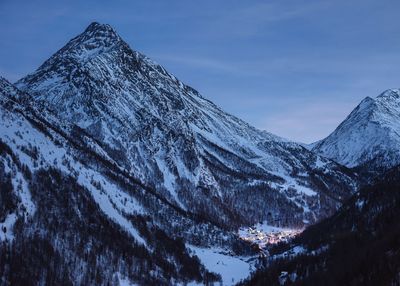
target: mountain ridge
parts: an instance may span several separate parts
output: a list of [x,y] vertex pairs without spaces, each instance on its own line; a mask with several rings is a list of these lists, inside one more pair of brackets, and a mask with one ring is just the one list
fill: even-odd
[[400,153],[397,147],[400,142],[400,128],[398,122],[400,122],[400,89],[388,89],[375,98],[366,97],[332,133],[327,137],[310,145],[309,148],[317,153],[332,159],[350,168],[360,169],[367,173],[376,170],[375,174],[378,174],[399,163],[400,163]]

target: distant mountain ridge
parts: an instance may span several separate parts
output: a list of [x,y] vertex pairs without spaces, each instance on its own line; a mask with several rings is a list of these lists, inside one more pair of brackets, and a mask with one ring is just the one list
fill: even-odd
[[365,98],[336,129],[335,131],[326,138],[311,145],[311,150],[321,155],[332,159],[339,163],[351,168],[356,168],[366,172],[370,172],[378,174],[400,163],[400,89],[389,89],[373,99],[369,97]]

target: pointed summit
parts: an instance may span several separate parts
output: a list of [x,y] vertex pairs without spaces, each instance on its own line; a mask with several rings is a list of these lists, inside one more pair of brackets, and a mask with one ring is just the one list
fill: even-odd
[[59,51],[65,53],[65,52],[85,56],[91,55],[97,52],[105,51],[107,49],[111,48],[120,44],[125,44],[121,38],[117,33],[110,25],[106,24],[100,24],[96,22],[93,22],[79,35],[73,39],[62,49]]
[[79,35],[76,39],[83,42],[87,42],[96,43],[96,44],[102,46],[100,45],[109,46],[113,44],[113,43],[122,41],[122,40],[115,30],[109,25],[107,24],[101,24],[97,22],[93,22],[87,27],[83,33]]
[[386,105],[392,106],[398,106],[396,107],[400,108],[400,89],[388,89],[377,97],[376,100],[380,102],[381,104]]
[[357,168],[368,173],[372,171],[380,170],[384,171],[400,163],[400,152],[398,147],[400,143],[400,89],[388,89],[375,98],[366,97],[335,130],[326,138],[313,144],[312,150],[324,156],[332,159],[348,167]]
[[[190,92],[195,96],[199,96],[197,92],[182,83],[160,66],[142,54],[132,49],[117,33],[110,25],[93,22],[80,34],[74,38],[42,64],[35,72],[18,81],[15,85],[22,90],[28,90],[37,99],[42,101],[52,109],[63,112],[74,113],[77,106],[87,109],[85,113],[98,113],[97,107],[92,103],[99,102],[111,106],[121,100],[138,100],[138,96],[146,93],[149,104],[157,106],[150,107],[157,109],[166,106],[183,107],[181,93]],[[161,105],[159,101],[160,93],[164,95]],[[159,91],[162,86],[165,91]],[[177,89],[181,92],[175,94]]]
[[96,22],[92,22],[85,30],[85,32],[94,31],[113,31],[115,34],[115,30],[108,24],[103,24]]
[[395,98],[400,98],[400,89],[396,88],[397,89],[389,89],[380,94],[377,98],[386,98],[390,97]]
[[[43,99],[55,107],[61,104],[74,104],[78,102],[88,104],[95,98],[101,98],[108,97],[104,95],[105,85],[113,90],[116,88],[115,73],[120,73],[122,78],[127,74],[133,74],[137,65],[139,54],[130,48],[110,25],[93,22],[80,34],[71,40],[63,47],[42,64],[35,72],[18,81],[16,85],[23,90],[26,85],[30,85],[38,99]],[[47,92],[50,89],[57,92],[55,97],[54,94],[50,101]]]

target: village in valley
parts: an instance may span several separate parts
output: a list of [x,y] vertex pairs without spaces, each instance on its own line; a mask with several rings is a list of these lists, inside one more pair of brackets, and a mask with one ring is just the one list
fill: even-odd
[[239,228],[239,237],[243,240],[255,245],[261,250],[263,251],[267,250],[268,246],[270,246],[282,242],[286,242],[293,238],[302,232],[304,230],[301,228],[297,228],[297,229],[276,227],[265,224],[258,224],[254,226],[246,228]]

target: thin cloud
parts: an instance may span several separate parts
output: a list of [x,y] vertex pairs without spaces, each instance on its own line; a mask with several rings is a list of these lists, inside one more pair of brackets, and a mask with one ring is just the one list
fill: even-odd
[[220,36],[222,31],[225,37],[247,37],[256,35],[260,33],[265,34],[268,25],[270,24],[305,16],[318,11],[324,11],[331,6],[329,2],[321,1],[317,2],[307,1],[299,5],[297,2],[287,1],[277,1],[273,2],[258,2],[253,4],[249,2],[243,2],[244,4],[227,10],[223,13],[221,13],[210,22],[207,36],[214,34]]
[[340,102],[334,103],[330,101],[328,102],[321,102],[309,104],[300,104],[295,107],[291,107],[281,113],[268,116],[264,119],[264,123],[260,124],[260,128],[290,139],[307,143],[311,143],[326,137],[331,132],[342,122],[355,106],[353,102]]
[[219,59],[207,57],[202,57],[196,54],[188,55],[177,54],[161,55],[161,54],[152,56],[160,63],[171,63],[192,68],[212,71],[213,72],[227,73],[231,75],[244,76],[267,77],[273,74],[286,74],[291,73],[306,74],[336,74],[351,77],[354,84],[358,81],[361,84],[367,82],[368,75],[378,76],[380,74],[384,75],[388,73],[400,73],[400,65],[398,64],[400,57],[398,54],[374,55],[369,55],[368,58],[351,56],[347,57],[333,56],[329,58],[304,56],[301,58],[295,56],[280,58],[268,57],[251,60],[249,59],[238,59],[233,62],[228,60],[224,61]]
[[209,58],[204,58],[192,56],[188,56],[170,55],[156,55],[155,58],[160,62],[173,62],[179,64],[185,65],[190,67],[201,68],[216,70],[223,72],[235,73],[239,71],[239,69],[227,63],[213,59]]

